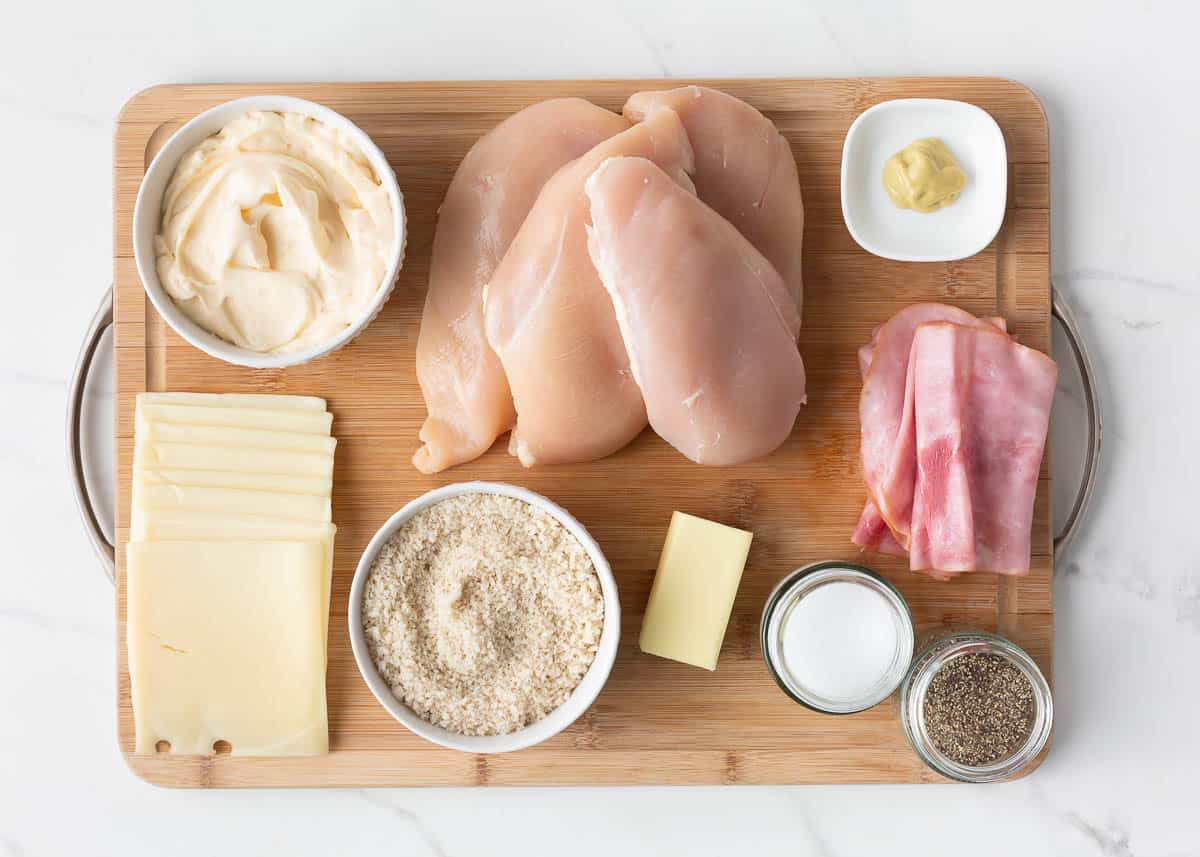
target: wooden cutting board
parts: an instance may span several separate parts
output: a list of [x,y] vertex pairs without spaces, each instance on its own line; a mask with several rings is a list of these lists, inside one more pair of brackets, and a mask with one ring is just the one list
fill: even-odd
[[[945,584],[908,572],[896,558],[860,554],[848,540],[865,498],[859,474],[856,351],[879,322],[913,301],[945,301],[981,315],[1003,315],[1022,342],[1047,352],[1050,333],[1048,134],[1044,111],[1031,91],[1006,79],[802,79],[701,81],[747,100],[773,119],[794,149],[805,200],[805,318],[800,343],[808,372],[809,400],[788,443],[763,461],[713,470],[690,463],[649,432],[611,458],[583,465],[524,470],[505,453],[503,440],[484,458],[431,478],[409,465],[425,412],[413,366],[437,206],[462,156],[479,136],[509,114],[537,100],[574,94],[618,111],[629,93],[692,81],[586,81],[164,86],[134,95],[118,117],[115,141],[114,250],[118,497],[118,716],[120,747],[134,773],[156,784],[183,787],[938,782],[910,750],[901,731],[896,696],[864,714],[839,717],[816,714],[790,701],[775,687],[762,662],[756,631],[766,595],[783,575],[800,565],[823,559],[864,560],[898,586],[912,608],[920,636],[948,625],[996,630],[1025,647],[1049,676],[1052,645],[1052,569],[1048,465],[1044,464],[1035,509],[1032,573],[1018,580],[980,573]],[[335,416],[337,447],[333,513],[338,527],[328,650],[329,755],[316,758],[263,759],[136,754],[125,644],[124,544],[128,536],[135,394],[145,390],[277,392],[323,396]],[[322,102],[360,125],[388,155],[406,197],[410,227],[407,261],[392,299],[366,332],[351,345],[317,362],[286,370],[256,371],[223,364],[192,348],[171,332],[145,299],[133,261],[130,221],[144,166],[173,130],[196,113],[225,100],[268,91]],[[346,623],[348,590],[359,555],[376,529],[401,505],[432,487],[471,478],[522,484],[559,502],[587,526],[612,562],[624,610],[621,649],[607,686],[584,717],[543,746],[487,758],[440,749],[410,734],[378,705],[355,669]],[[840,216],[839,169],[845,131],[862,109],[901,96],[967,100],[989,111],[1003,129],[1009,156],[1008,210],[997,240],[971,259],[938,264],[907,264],[875,258],[855,245]],[[715,674],[639,653],[636,640],[660,548],[674,509],[754,531],[754,542]]]

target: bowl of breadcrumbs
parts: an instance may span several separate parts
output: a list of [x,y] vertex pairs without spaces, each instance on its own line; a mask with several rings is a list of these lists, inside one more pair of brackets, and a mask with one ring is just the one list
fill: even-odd
[[535,492],[502,483],[471,482],[444,486],[415,499],[390,518],[371,540],[359,562],[350,591],[349,622],[353,652],[361,674],[378,701],[405,727],[436,744],[473,753],[507,752],[534,745],[562,731],[586,711],[605,684],[617,652],[620,624],[618,592],[609,564],[585,528],[565,510]]

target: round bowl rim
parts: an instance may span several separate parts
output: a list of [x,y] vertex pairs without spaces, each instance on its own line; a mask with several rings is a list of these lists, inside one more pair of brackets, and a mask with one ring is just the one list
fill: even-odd
[[[403,195],[385,155],[364,131],[346,117],[321,104],[292,96],[262,94],[247,96],[217,104],[191,118],[168,138],[146,168],[134,205],[132,237],[136,269],[148,299],[168,325],[184,340],[212,357],[231,364],[258,369],[277,369],[306,363],[337,350],[358,336],[382,310],[393,290],[404,260],[407,236],[407,223]],[[359,319],[333,338],[300,351],[277,354],[257,352],[234,345],[199,326],[178,308],[159,280],[154,242],[159,230],[163,194],[180,160],[194,147],[243,114],[255,111],[298,112],[340,129],[355,141],[387,192],[393,211],[393,243],[388,266],[379,288]]]
[[[355,662],[363,679],[379,703],[399,722],[415,734],[443,747],[478,754],[511,752],[541,743],[562,731],[586,712],[604,686],[615,662],[620,636],[620,608],[617,586],[608,561],[591,535],[570,513],[549,499],[526,488],[501,482],[472,481],[451,484],[431,490],[412,500],[391,516],[376,532],[360,557],[350,589],[348,612],[348,625]],[[579,684],[562,704],[540,720],[512,733],[495,736],[465,736],[429,723],[393,695],[389,686],[378,673],[369,653],[362,622],[362,597],[371,568],[383,544],[418,512],[449,498],[474,493],[495,494],[521,500],[548,513],[565,526],[581,543],[591,559],[600,582],[605,611],[602,633],[595,657]]]

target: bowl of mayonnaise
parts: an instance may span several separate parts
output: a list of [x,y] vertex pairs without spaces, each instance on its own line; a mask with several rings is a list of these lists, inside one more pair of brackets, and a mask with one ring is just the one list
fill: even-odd
[[391,166],[378,146],[356,125],[327,107],[295,97],[260,95],[222,103],[196,116],[172,135],[148,165],[134,209],[134,250],[137,270],[149,299],[171,328],[190,344],[223,361],[254,368],[279,368],[308,362],[340,348],[358,335],[382,309],[394,286],[405,255],[406,222],[403,198]]

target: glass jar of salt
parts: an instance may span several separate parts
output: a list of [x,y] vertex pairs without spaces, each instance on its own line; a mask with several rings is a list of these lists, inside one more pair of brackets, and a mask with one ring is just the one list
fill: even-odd
[[781,689],[792,699],[816,711],[833,714],[848,714],[867,710],[890,696],[902,681],[910,665],[914,647],[914,633],[910,610],[900,593],[883,578],[866,568],[840,562],[824,562],[800,568],[785,577],[767,599],[760,627],[760,641],[768,670]]

